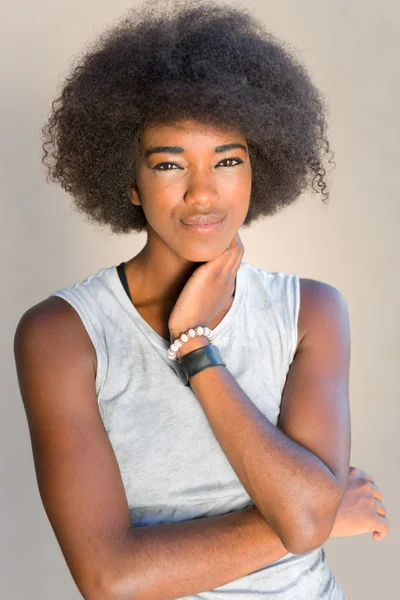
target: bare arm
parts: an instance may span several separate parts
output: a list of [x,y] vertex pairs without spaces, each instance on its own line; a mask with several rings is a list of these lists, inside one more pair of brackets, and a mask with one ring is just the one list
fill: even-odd
[[142,600],[171,600],[213,589],[256,571],[286,555],[287,551],[277,535],[257,510],[248,509],[223,515],[177,523],[163,524],[137,528],[129,530],[120,556],[121,574],[115,581],[111,597],[120,600],[127,600],[135,598]]
[[[350,419],[348,393],[350,350],[349,320],[346,303],[341,293],[332,286],[313,280],[301,280],[301,303],[299,319],[306,319],[305,331],[288,374],[282,398],[279,427],[275,427],[252,402],[226,367],[219,365],[202,371],[191,377],[190,384],[199,401],[221,447],[253,502],[278,534],[288,551],[295,553],[302,553],[322,545],[332,530],[338,509],[345,490],[349,467],[350,445]],[[207,339],[195,337],[178,349],[178,357],[208,343]],[[172,340],[179,336],[178,332],[171,331]]]
[[288,553],[278,536],[257,511],[239,511],[220,516],[179,523],[139,527],[132,527],[125,493],[117,462],[99,413],[95,391],[95,356],[94,349],[79,316],[69,304],[60,298],[52,297],[30,309],[21,318],[15,333],[14,348],[18,379],[28,421],[37,480],[43,505],[75,583],[85,599],[105,600],[117,598],[172,599],[215,588],[261,568]]

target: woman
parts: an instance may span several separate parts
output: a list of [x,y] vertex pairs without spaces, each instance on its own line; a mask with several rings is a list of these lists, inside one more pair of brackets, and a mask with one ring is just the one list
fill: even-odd
[[104,34],[80,61],[66,81],[46,127],[44,149],[50,176],[73,196],[78,210],[117,233],[147,231],[146,244],[137,255],[52,294],[22,315],[15,336],[15,355],[21,392],[29,424],[38,483],[43,504],[75,582],[85,598],[133,598],[157,600],[188,598],[249,600],[263,595],[278,599],[345,598],[326,562],[323,544],[327,538],[373,532],[374,539],[385,536],[389,529],[380,491],[369,475],[350,466],[350,422],[348,392],[350,340],[347,306],[342,294],[333,286],[292,274],[262,270],[242,261],[244,249],[237,230],[292,203],[314,181],[326,200],[323,159],[330,146],[325,137],[324,101],[302,65],[245,10],[197,1],[181,3],[149,2]]

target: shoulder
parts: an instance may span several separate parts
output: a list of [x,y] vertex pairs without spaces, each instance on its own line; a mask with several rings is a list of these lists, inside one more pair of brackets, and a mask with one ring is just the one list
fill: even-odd
[[296,350],[297,351],[300,345],[311,332],[328,326],[330,324],[334,325],[336,322],[344,321],[348,322],[348,309],[346,301],[341,291],[334,286],[324,282],[308,278],[299,278],[300,298],[300,303],[298,323],[298,340]]
[[26,310],[19,320],[14,335],[14,350],[17,361],[24,348],[36,348],[38,352],[41,350],[50,352],[62,345],[69,351],[73,352],[92,361],[96,372],[97,365],[95,349],[77,312],[67,301],[58,296],[50,296]]

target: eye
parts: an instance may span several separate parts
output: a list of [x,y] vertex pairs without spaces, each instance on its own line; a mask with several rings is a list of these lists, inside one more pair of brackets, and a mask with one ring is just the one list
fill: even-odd
[[164,162],[156,165],[151,169],[154,170],[171,170],[173,169],[168,169],[160,168],[165,166],[174,165],[178,167],[178,168],[182,168],[180,167],[174,163],[170,162]]
[[[243,163],[243,160],[239,158],[234,157],[230,157],[222,160],[221,162],[232,161],[237,161],[237,163],[235,164],[239,164]],[[236,166],[237,165],[232,165],[232,166]],[[219,164],[221,164],[220,162]]]
[[[164,163],[159,163],[152,168],[152,170],[174,170],[166,167],[172,166],[176,166],[178,168],[182,168],[180,167],[176,163],[168,162],[162,162]],[[236,164],[240,164],[243,163],[243,160],[239,158],[233,157],[223,159],[219,164],[229,161],[236,161]],[[233,166],[237,166],[235,165],[230,165]],[[225,166],[227,165],[222,165]]]

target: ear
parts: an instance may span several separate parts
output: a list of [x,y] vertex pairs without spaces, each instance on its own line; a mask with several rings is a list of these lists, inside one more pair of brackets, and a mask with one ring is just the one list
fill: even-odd
[[141,203],[140,198],[138,193],[137,188],[134,184],[130,189],[129,196],[130,194],[130,199],[133,204],[139,206],[141,206]]

